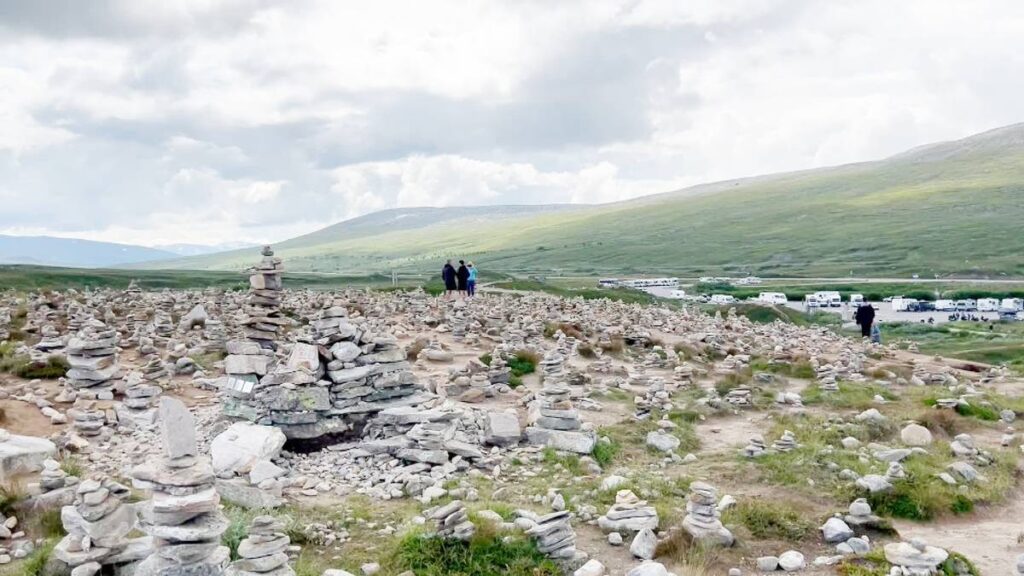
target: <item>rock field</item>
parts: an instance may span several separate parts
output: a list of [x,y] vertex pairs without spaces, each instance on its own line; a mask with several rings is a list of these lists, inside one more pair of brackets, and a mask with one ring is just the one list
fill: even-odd
[[754,323],[728,309],[712,311],[484,290],[477,298],[449,300],[420,291],[289,290],[285,264],[266,247],[251,270],[247,291],[111,289],[0,294],[0,361],[41,371],[0,372],[0,479],[8,502],[0,520],[0,563],[16,567],[45,554],[45,574],[252,575],[435,574],[409,551],[436,541],[471,552],[486,544],[515,550],[534,572],[478,568],[479,573],[607,575],[768,574],[776,571],[847,575],[1024,574],[1017,415],[1024,413],[1021,380],[1006,369],[918,355],[899,342],[873,345],[814,326]]

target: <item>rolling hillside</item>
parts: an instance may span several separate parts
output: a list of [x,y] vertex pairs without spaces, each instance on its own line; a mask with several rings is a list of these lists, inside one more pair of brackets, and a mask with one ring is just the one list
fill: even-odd
[[178,255],[170,251],[150,248],[141,246],[94,241],[79,239],[42,236],[14,236],[0,235],[0,264],[28,264],[37,265],[93,268],[173,258]]
[[[447,256],[475,259],[482,270],[524,273],[626,274],[635,273],[688,275],[718,272],[770,275],[887,276],[953,274],[968,276],[1024,275],[1024,234],[1024,123],[959,140],[917,148],[885,160],[710,184],[613,204],[570,207],[481,207],[469,209],[407,209],[386,211],[347,221],[275,246],[290,270],[351,273],[435,270]],[[200,257],[158,262],[159,267],[237,269],[253,262],[259,255],[251,249]]]

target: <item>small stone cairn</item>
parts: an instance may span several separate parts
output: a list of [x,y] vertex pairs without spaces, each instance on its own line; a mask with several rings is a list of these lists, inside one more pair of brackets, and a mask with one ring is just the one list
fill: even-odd
[[544,357],[539,364],[543,380],[560,379],[564,371],[565,357],[555,349],[546,353]]
[[598,518],[598,526],[605,532],[638,532],[646,528],[656,531],[659,521],[657,511],[645,501],[639,499],[631,490],[621,490],[616,493],[616,501],[609,509],[606,514]]
[[99,565],[118,564],[139,560],[148,553],[149,543],[147,538],[130,540],[126,537],[136,526],[136,513],[133,507],[123,502],[131,494],[126,487],[106,478],[85,480],[78,485],[73,505],[61,508],[61,520],[67,534],[54,549],[54,557],[73,568],[94,562],[97,569]]
[[160,399],[160,421],[165,458],[140,464],[132,472],[134,487],[151,491],[152,499],[140,505],[140,529],[153,538],[155,551],[138,565],[134,576],[172,576],[184,574],[195,576],[218,575],[228,566],[229,550],[220,544],[221,536],[228,526],[228,522],[218,508],[220,499],[214,486],[215,476],[209,458],[198,456],[195,425],[192,415],[181,401],[165,396]]
[[67,487],[67,474],[62,469],[60,463],[52,459],[48,459],[43,462],[43,469],[40,473],[40,478],[39,487],[42,492],[49,492]]
[[531,403],[528,421],[530,425],[526,430],[527,439],[530,443],[547,446],[560,450],[589,454],[592,450],[597,438],[595,434],[582,431],[578,413],[572,405],[569,386],[546,378],[535,400]]
[[794,433],[788,430],[785,430],[781,437],[773,443],[772,448],[779,452],[790,452],[798,446]]
[[247,537],[240,542],[238,549],[239,559],[231,563],[224,572],[224,576],[294,576],[295,572],[288,564],[289,559],[287,552],[290,542],[289,537],[282,531],[284,527],[282,523],[271,516],[264,515],[255,517],[250,524]]
[[155,405],[163,391],[162,387],[149,383],[140,372],[130,372],[127,377],[127,386],[125,390],[125,396],[118,414],[119,422],[131,422],[137,425],[150,425],[155,424],[158,412]]
[[748,458],[754,458],[762,456],[766,453],[766,448],[765,441],[762,435],[756,434],[749,438],[748,445],[742,449],[741,453]]
[[73,427],[76,433],[81,436],[87,438],[100,436],[106,423],[106,415],[104,411],[97,408],[97,404],[95,400],[87,400],[83,398],[79,398],[74,401],[73,407],[67,411],[67,415],[71,418]]
[[443,538],[467,541],[472,537],[476,529],[474,525],[469,519],[465,506],[460,500],[454,500],[446,505],[430,510],[424,515],[437,524],[437,535]]
[[70,369],[67,374],[67,381],[74,390],[88,389],[99,391],[110,391],[109,383],[114,377],[118,370],[117,346],[119,338],[117,331],[96,320],[91,320],[77,335],[69,341],[67,348],[67,359]]
[[849,505],[848,514],[844,516],[844,520],[852,529],[863,531],[864,529],[880,527],[883,523],[881,518],[873,514],[870,504],[865,498],[858,498]]
[[686,508],[687,513],[682,522],[682,528],[688,532],[696,541],[712,545],[731,546],[734,541],[733,534],[720,522],[720,513],[717,508],[717,490],[712,486],[706,483],[697,481],[690,486],[690,493]]
[[535,539],[540,552],[554,559],[573,559],[576,555],[576,549],[575,545],[576,535],[572,528],[569,511],[560,511],[537,518],[535,524],[525,533]]

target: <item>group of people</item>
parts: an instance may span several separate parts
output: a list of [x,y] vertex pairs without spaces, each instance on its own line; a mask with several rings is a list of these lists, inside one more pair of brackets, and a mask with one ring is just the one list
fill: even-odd
[[461,296],[475,296],[477,277],[477,270],[472,262],[467,262],[463,260],[459,260],[459,267],[456,269],[451,260],[447,260],[442,269],[441,276],[445,286],[445,290],[446,298],[451,298],[456,295]]

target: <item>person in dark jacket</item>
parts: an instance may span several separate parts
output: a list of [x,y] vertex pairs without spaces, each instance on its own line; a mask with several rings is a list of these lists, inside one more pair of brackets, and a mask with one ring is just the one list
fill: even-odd
[[441,274],[444,284],[445,284],[446,298],[450,298],[457,289],[457,284],[456,271],[449,259],[444,266]]
[[856,323],[860,326],[862,337],[871,337],[871,330],[875,315],[875,309],[868,303],[863,303],[857,310],[854,318]]
[[468,289],[469,272],[464,260],[459,260],[460,265],[457,271],[456,277],[457,279],[457,288],[461,296],[464,295]]

